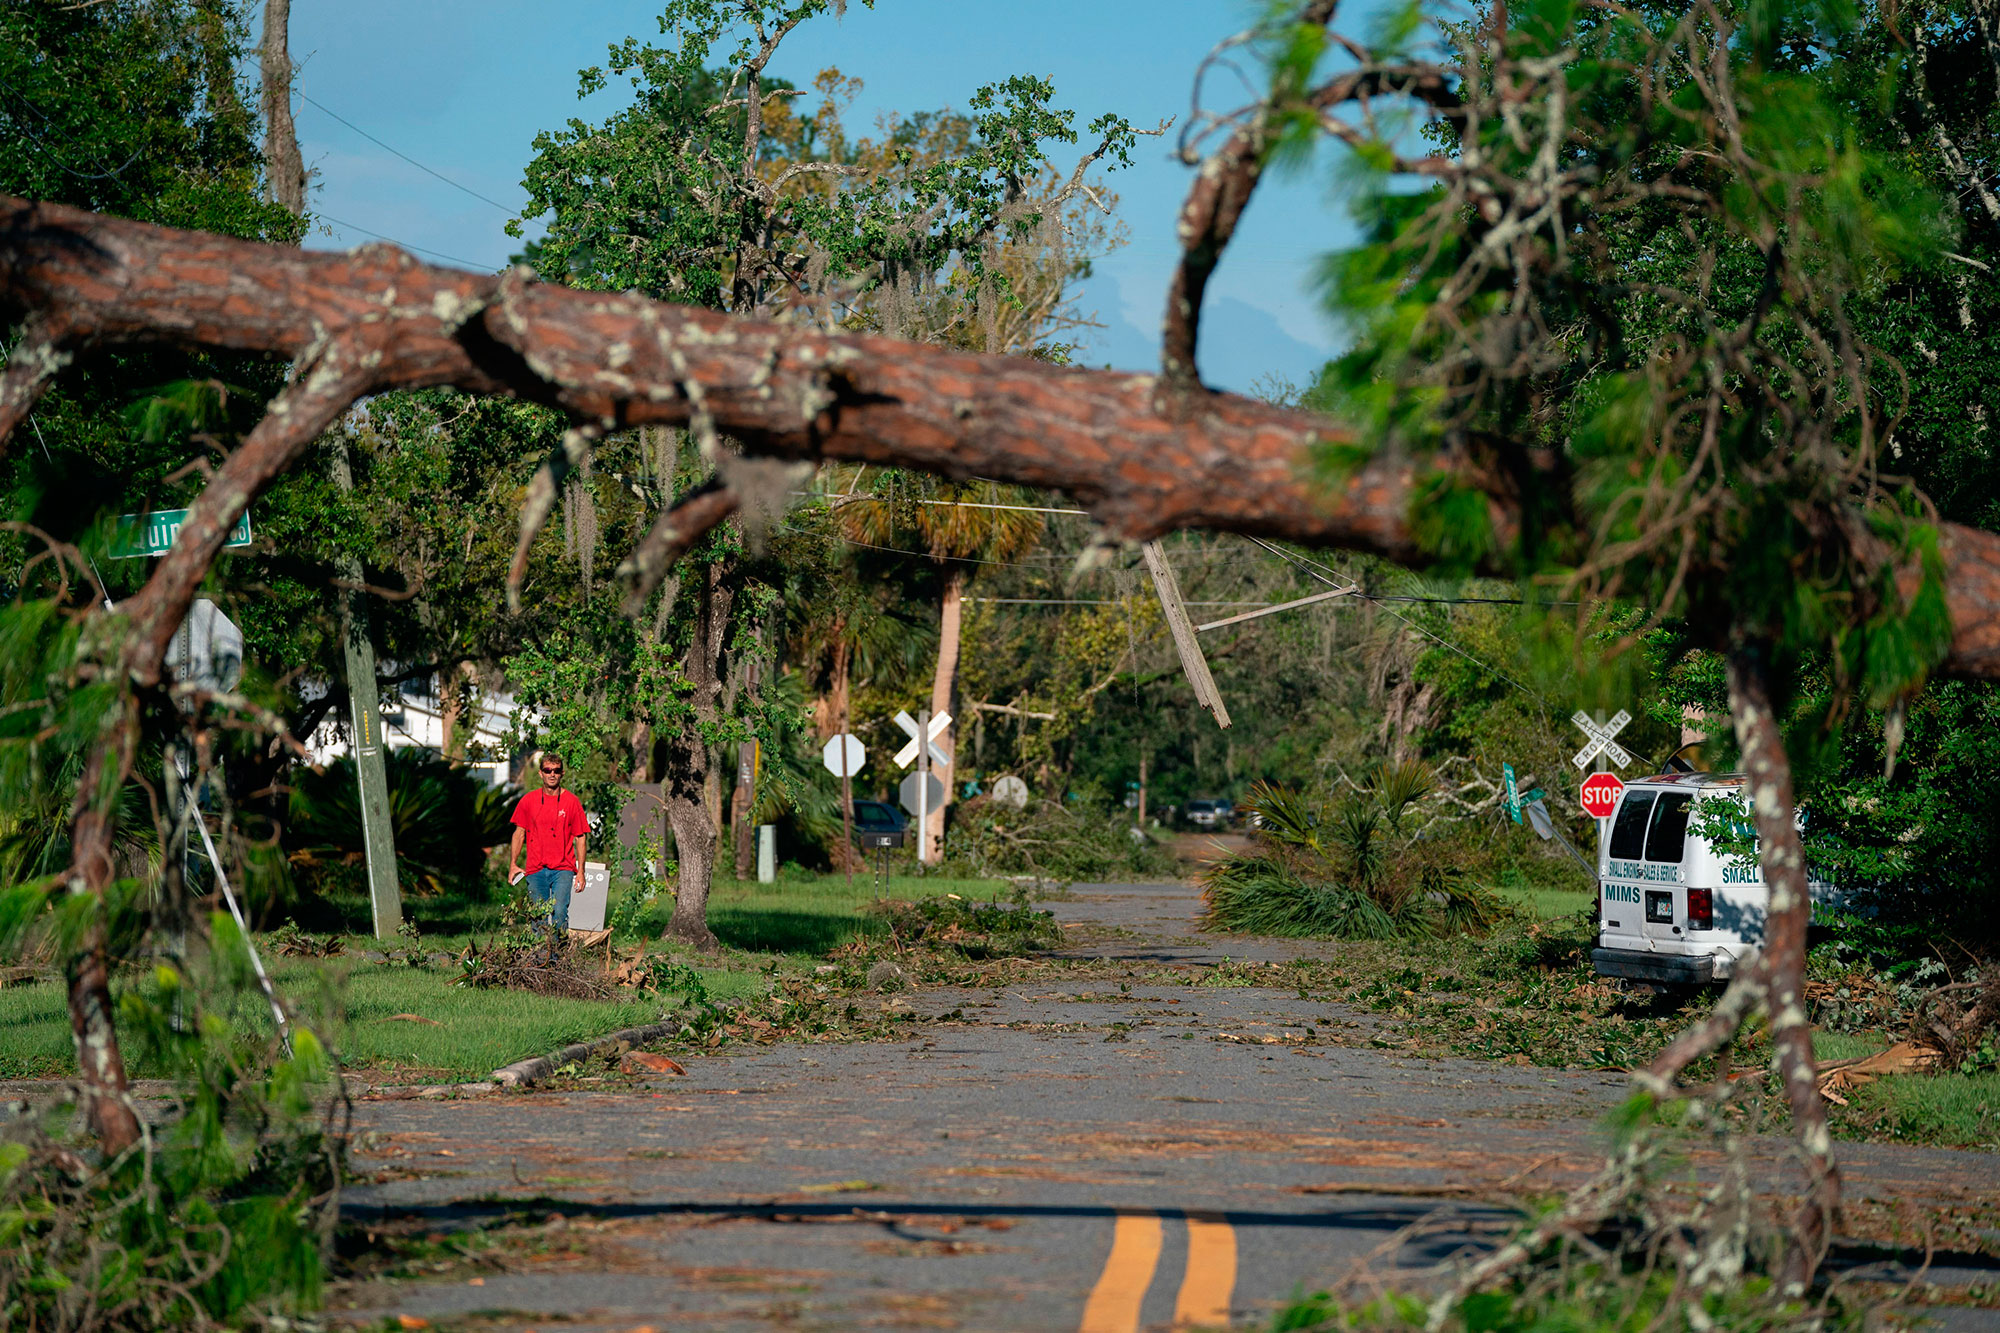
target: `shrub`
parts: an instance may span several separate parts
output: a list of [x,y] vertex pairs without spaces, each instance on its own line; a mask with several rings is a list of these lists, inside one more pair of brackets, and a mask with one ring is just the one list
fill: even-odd
[[1255,787],[1246,805],[1259,836],[1256,849],[1219,862],[1203,876],[1208,925],[1224,930],[1278,936],[1366,939],[1426,937],[1446,933],[1483,934],[1510,911],[1499,897],[1473,883],[1455,861],[1443,840],[1430,836],[1411,818],[1414,805],[1430,790],[1430,773],[1419,764],[1384,765],[1353,791],[1316,800],[1265,785]]
[[275,1035],[252,1033],[228,1020],[237,1003],[261,1004],[242,939],[226,916],[211,923],[210,977],[200,979],[162,965],[148,987],[132,987],[119,1001],[120,1030],[177,1084],[178,1105],[135,1148],[106,1162],[65,1141],[75,1108],[62,1103],[9,1121],[0,1140],[0,1328],[66,1330],[240,1327],[318,1304],[325,1242],[336,1215],[345,1108],[326,1052],[311,1031],[294,1027],[290,1054],[280,1052]]
[[[471,773],[426,750],[405,748],[387,752],[387,775],[399,881],[405,894],[469,893],[477,887],[484,868],[486,849],[510,840],[512,807],[520,794],[514,787],[489,787]],[[319,770],[302,770],[294,783],[284,841],[293,872],[304,887],[318,893],[366,893],[363,868],[364,842],[353,759],[344,757]]]

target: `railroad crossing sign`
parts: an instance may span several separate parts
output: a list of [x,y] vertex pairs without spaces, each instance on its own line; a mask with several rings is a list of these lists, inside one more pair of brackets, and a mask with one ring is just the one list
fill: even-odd
[[1009,774],[1001,777],[994,783],[990,797],[995,803],[1007,805],[1018,810],[1025,808],[1030,794],[1025,783],[1020,777]]
[[1579,711],[1570,720],[1586,734],[1589,742],[1573,758],[1572,763],[1580,769],[1588,769],[1593,761],[1601,754],[1613,765],[1620,768],[1631,765],[1634,758],[1612,739],[1633,719],[1628,712],[1621,710],[1607,723],[1599,724],[1586,713]]
[[866,757],[865,748],[858,738],[851,734],[840,734],[830,739],[823,749],[823,762],[828,771],[837,777],[850,777],[860,772],[865,765]]
[[943,805],[946,794],[942,783],[935,775],[928,772],[915,772],[904,778],[899,787],[900,803],[904,809],[921,820],[927,817],[929,812],[939,810]]
[[918,757],[918,747],[921,740],[928,750],[931,764],[939,766],[950,767],[950,760],[934,742],[951,723],[952,719],[948,713],[938,713],[929,719],[926,735],[920,736],[920,724],[905,711],[899,711],[894,720],[911,739],[893,758],[897,766],[905,768]]

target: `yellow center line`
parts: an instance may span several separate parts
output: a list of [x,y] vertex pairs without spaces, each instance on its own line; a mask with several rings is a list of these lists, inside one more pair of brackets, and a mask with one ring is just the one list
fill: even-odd
[[1138,1326],[1142,1302],[1150,1286],[1162,1247],[1162,1227],[1158,1214],[1144,1210],[1121,1210],[1117,1216],[1111,1250],[1103,1271],[1086,1304],[1078,1333],[1134,1333]]
[[1237,1245],[1233,1229],[1221,1214],[1212,1213],[1188,1213],[1188,1250],[1184,1277],[1177,1299],[1174,1320],[1175,1329],[1228,1327],[1237,1267]]

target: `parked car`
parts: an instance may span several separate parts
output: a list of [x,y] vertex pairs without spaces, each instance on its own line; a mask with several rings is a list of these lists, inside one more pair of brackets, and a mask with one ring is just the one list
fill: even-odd
[[1204,830],[1220,830],[1228,828],[1234,819],[1234,805],[1230,800],[1203,798],[1189,801],[1184,810],[1184,816],[1191,825]]
[[856,833],[881,832],[901,833],[907,830],[908,820],[903,811],[897,806],[884,802],[869,800],[854,800],[853,805],[853,822]]

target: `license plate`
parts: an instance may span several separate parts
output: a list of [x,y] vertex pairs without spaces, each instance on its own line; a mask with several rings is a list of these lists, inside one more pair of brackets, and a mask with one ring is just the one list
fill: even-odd
[[1647,922],[1653,924],[1672,924],[1675,917],[1672,892],[1656,891],[1647,891],[1645,905]]

